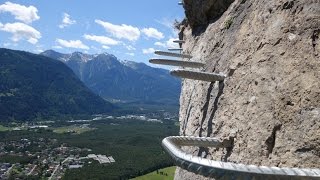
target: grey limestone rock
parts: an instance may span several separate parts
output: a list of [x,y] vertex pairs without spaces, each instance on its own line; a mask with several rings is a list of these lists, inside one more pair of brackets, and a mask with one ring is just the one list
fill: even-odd
[[[288,167],[320,168],[320,25],[320,0],[314,0],[237,0],[233,1],[205,0],[192,1],[185,0],[184,5],[186,12],[187,22],[181,27],[183,38],[186,42],[183,45],[184,53],[193,55],[191,61],[197,61],[205,63],[205,72],[229,74],[223,82],[208,82],[185,79],[183,82],[180,100],[180,134],[190,136],[214,137],[234,140],[233,148],[225,149],[217,149],[192,147],[185,148],[188,152],[211,159],[238,163],[269,166]],[[207,179],[177,168],[175,179]]]

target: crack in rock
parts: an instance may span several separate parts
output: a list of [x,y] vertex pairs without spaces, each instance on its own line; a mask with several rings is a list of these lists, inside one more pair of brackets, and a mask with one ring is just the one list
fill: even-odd
[[294,2],[292,1],[288,1],[285,3],[284,4],[282,8],[283,10],[286,9],[290,9],[294,6]]
[[234,138],[230,138],[229,142],[231,145],[230,146],[226,148],[226,154],[222,157],[222,161],[227,162],[229,157],[230,157],[233,151],[234,145]]
[[190,116],[190,113],[193,107],[194,106],[190,105],[192,100],[192,96],[195,90],[195,86],[193,86],[193,88],[190,94],[190,97],[188,103],[186,107],[187,107],[186,110],[186,117],[184,121],[183,120],[183,125],[182,129],[183,133],[181,133],[185,136],[186,134],[185,133],[187,126],[188,121]]
[[202,109],[203,113],[203,114],[200,126],[201,128],[199,132],[199,137],[202,137],[202,129],[203,131],[202,127],[206,118],[208,109],[209,108],[209,104],[212,90],[213,90],[214,84],[215,83],[211,82],[208,89],[205,103]]
[[268,158],[270,154],[272,154],[275,144],[276,139],[276,135],[277,131],[279,131],[281,128],[281,124],[279,125],[274,126],[274,127],[271,134],[267,139],[265,142],[265,143],[267,146],[267,156]]
[[317,56],[316,50],[317,52],[316,47],[318,42],[317,42],[319,38],[320,34],[320,29],[316,29],[318,30],[314,30],[314,31],[311,38],[312,40],[312,44],[315,55]]
[[217,110],[218,110],[218,103],[220,98],[223,93],[224,87],[225,86],[223,81],[220,81],[219,84],[219,88],[218,93],[214,101],[214,105],[213,110],[209,118],[208,123],[207,137],[209,137],[212,133],[212,129],[213,119],[215,115]]

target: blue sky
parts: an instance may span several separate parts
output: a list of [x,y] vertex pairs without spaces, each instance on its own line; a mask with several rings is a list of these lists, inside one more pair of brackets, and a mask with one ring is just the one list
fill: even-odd
[[129,60],[147,63],[149,58],[154,56],[152,52],[156,49],[166,49],[175,45],[171,41],[177,38],[177,32],[175,32],[172,26],[175,19],[182,20],[184,16],[183,8],[178,5],[179,0],[119,0],[113,1],[99,0],[20,0],[4,1],[0,0],[0,47],[29,51],[34,53],[38,53],[48,49],[52,49],[64,53],[69,53],[77,51],[93,54],[105,52],[113,54],[122,60]]

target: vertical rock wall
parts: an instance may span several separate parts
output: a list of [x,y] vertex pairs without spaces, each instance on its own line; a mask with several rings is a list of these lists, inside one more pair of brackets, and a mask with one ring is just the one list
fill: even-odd
[[[184,52],[193,55],[192,60],[206,63],[205,71],[209,72],[224,73],[228,75],[225,81],[212,83],[192,80],[184,80],[180,100],[180,134],[190,136],[217,137],[223,139],[233,139],[234,144],[232,148],[226,149],[213,149],[193,147],[186,150],[200,156],[223,161],[247,164],[286,167],[320,168],[320,24],[320,0],[194,0],[184,0],[184,7],[186,11],[187,22],[181,29],[186,42],[183,46]],[[177,168],[175,179],[204,179],[204,178]]]

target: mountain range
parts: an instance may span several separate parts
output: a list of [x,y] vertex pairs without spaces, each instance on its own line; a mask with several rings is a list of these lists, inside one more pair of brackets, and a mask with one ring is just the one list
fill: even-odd
[[95,94],[81,82],[71,69],[67,67],[64,63],[58,61],[47,57],[26,52],[0,48],[0,120],[4,121],[13,119],[18,120],[30,120],[41,117],[48,117],[68,115],[88,115],[98,113],[105,113],[113,110],[114,106],[97,95]]
[[105,99],[112,101],[144,103],[159,104],[179,104],[180,84],[180,80],[174,77],[170,76],[169,71],[164,69],[150,67],[143,63],[139,63],[131,61],[120,61],[114,55],[106,53],[91,55],[79,52],[75,52],[70,54],[64,54],[52,50],[48,50],[40,54],[61,61],[71,68],[81,81],[94,92]]

